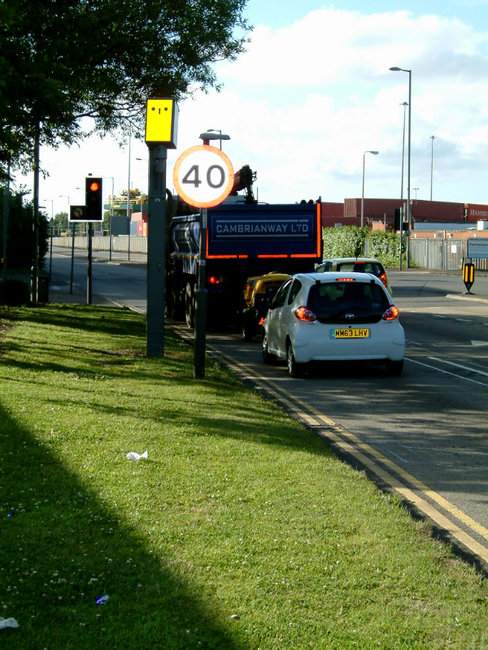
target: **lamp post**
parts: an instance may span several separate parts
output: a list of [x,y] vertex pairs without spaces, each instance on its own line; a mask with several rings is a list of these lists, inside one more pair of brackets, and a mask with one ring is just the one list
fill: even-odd
[[433,199],[433,178],[434,156],[434,140],[436,136],[432,135],[431,137],[430,135],[431,143],[431,174],[430,195],[430,201],[434,200]]
[[404,178],[404,170],[405,148],[405,141],[406,119],[406,107],[408,106],[408,102],[404,102],[400,105],[404,107],[403,116],[403,120],[402,143],[402,153],[401,176],[401,194],[402,210],[403,208],[403,200]]
[[407,221],[408,225],[407,240],[407,269],[409,266],[410,256],[409,237],[411,225],[411,206],[410,202],[411,180],[411,113],[412,115],[411,106],[412,82],[412,69],[403,69],[399,67],[390,67],[389,70],[395,72],[400,71],[408,73],[409,77],[408,106],[408,147],[407,170]]
[[414,188],[413,189],[414,193],[415,191],[415,200],[417,200],[417,193],[420,188],[416,187]]
[[[222,130],[220,129],[207,129],[206,133],[218,133],[221,137],[222,133]],[[226,138],[218,137],[220,138],[215,138],[220,140],[219,145],[220,150],[222,150],[222,140],[224,139],[228,139],[230,138]]]
[[365,175],[365,157],[367,152],[373,155],[378,155],[380,152],[373,150],[368,150],[363,152],[363,156],[362,177],[362,184],[361,207],[361,228],[364,224],[364,195]]
[[[112,228],[113,210],[114,188],[114,177],[102,177],[112,181],[112,190],[110,202],[110,206],[109,229],[109,260],[112,261]],[[102,230],[103,232],[103,225]]]

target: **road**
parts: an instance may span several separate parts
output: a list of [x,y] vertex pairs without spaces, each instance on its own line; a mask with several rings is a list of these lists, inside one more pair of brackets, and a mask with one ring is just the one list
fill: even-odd
[[[412,508],[430,519],[436,529],[487,572],[488,565],[488,276],[477,277],[472,288],[473,296],[467,296],[460,275],[427,273],[406,270],[388,274],[408,340],[404,373],[398,378],[389,378],[381,367],[370,366],[320,367],[302,379],[290,379],[284,365],[266,366],[262,365],[259,341],[245,343],[235,334],[207,334],[207,351],[225,362],[247,382],[278,403],[328,441],[342,457],[362,468],[382,486],[397,491]],[[125,263],[94,263],[94,302],[127,304],[144,312],[145,306],[145,266]],[[53,268],[53,281],[66,290],[68,259],[56,256]],[[86,261],[76,262],[74,300],[86,276]],[[192,338],[192,333],[184,327],[175,326],[183,336]]]

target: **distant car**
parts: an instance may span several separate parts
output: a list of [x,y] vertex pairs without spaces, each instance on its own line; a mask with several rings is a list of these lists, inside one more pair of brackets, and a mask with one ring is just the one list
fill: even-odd
[[294,275],[279,289],[268,311],[262,327],[262,353],[264,363],[271,363],[277,359],[287,360],[289,374],[293,377],[300,376],[307,363],[314,361],[377,361],[385,364],[387,371],[394,376],[402,372],[405,347],[405,337],[403,328],[399,321],[399,311],[383,284],[375,275],[363,273],[315,272]]
[[380,260],[374,258],[358,257],[345,257],[343,258],[332,258],[323,260],[315,269],[316,272],[333,271],[344,271],[372,273],[380,279],[391,295],[393,295],[384,267]]
[[252,340],[260,331],[261,324],[276,293],[283,283],[290,277],[288,274],[276,273],[269,273],[263,275],[251,277],[247,279],[244,291],[244,305],[242,316],[242,326],[243,336],[246,341]]

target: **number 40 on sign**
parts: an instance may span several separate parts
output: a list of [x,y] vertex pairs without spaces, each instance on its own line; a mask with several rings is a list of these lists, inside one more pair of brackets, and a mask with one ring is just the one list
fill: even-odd
[[214,147],[207,145],[198,145],[183,152],[176,162],[173,173],[173,182],[179,196],[187,203],[195,207],[206,208],[213,207],[223,202],[233,188],[234,182],[234,173],[232,165],[225,153]]

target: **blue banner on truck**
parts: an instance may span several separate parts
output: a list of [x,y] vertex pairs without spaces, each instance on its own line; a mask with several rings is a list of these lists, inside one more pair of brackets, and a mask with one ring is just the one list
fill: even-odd
[[221,206],[208,211],[207,244],[206,258],[253,257],[312,257],[321,258],[321,227],[320,204],[291,205],[253,205]]

